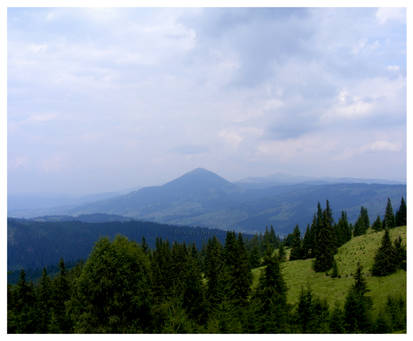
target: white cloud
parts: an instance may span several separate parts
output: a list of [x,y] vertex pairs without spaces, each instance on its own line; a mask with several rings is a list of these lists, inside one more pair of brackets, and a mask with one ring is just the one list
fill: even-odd
[[395,72],[400,71],[400,67],[397,65],[388,65],[387,68],[388,71],[393,71]]
[[388,22],[389,21],[397,21],[403,23],[405,22],[406,18],[406,10],[405,8],[393,7],[394,8],[387,7],[383,7],[378,9],[377,8],[376,17],[377,19],[380,24],[384,24]]

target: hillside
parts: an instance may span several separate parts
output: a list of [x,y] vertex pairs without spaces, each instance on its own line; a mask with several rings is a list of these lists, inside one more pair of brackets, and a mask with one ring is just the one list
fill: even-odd
[[372,220],[384,212],[387,197],[392,200],[394,207],[398,206],[402,196],[406,197],[406,185],[353,183],[315,184],[308,183],[258,187],[254,188],[230,182],[208,170],[198,168],[161,186],[146,187],[128,194],[77,206],[71,209],[55,210],[49,214],[60,215],[76,215],[101,213],[119,215],[135,219],[175,225],[198,226],[248,232],[263,232],[266,226],[273,225],[281,236],[288,234],[297,223],[304,232],[307,223],[311,222],[318,201],[324,203],[327,198],[332,206],[334,218],[338,218],[342,210],[347,211],[349,222],[355,222],[360,211],[360,206],[366,207]]
[[96,241],[103,236],[112,238],[119,234],[126,236],[131,240],[141,242],[143,235],[149,247],[154,247],[156,238],[168,239],[170,243],[177,242],[195,243],[198,248],[210,238],[215,235],[222,243],[225,239],[226,232],[221,230],[182,226],[177,226],[138,221],[112,222],[95,223],[75,220],[57,221],[39,221],[8,218],[8,257],[7,262],[9,271],[24,268],[40,268],[47,265],[56,265],[62,256],[66,262],[74,261],[87,258]]
[[[333,278],[323,273],[317,273],[313,271],[312,266],[313,259],[288,261],[282,264],[282,272],[288,288],[288,302],[292,304],[297,303],[302,288],[310,287],[314,292],[314,294],[322,299],[326,299],[330,306],[334,306],[336,302],[343,305],[348,290],[354,282],[353,275],[356,270],[358,261],[363,267],[363,271],[367,281],[367,285],[369,290],[368,296],[371,296],[373,301],[373,312],[381,308],[385,303],[388,295],[401,296],[406,298],[406,271],[400,270],[391,275],[383,277],[375,277],[371,276],[370,270],[373,264],[375,254],[381,242],[384,231],[375,232],[370,229],[366,235],[355,237],[341,247],[335,257],[340,278]],[[391,241],[393,241],[401,235],[404,245],[406,242],[406,226],[394,228],[390,230]],[[254,282],[253,286],[257,285],[259,274],[263,268],[253,269]]]

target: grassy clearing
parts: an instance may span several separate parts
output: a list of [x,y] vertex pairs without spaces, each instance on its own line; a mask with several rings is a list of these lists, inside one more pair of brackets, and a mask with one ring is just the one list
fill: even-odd
[[[351,240],[340,248],[335,256],[340,277],[338,278],[332,278],[324,273],[316,273],[312,268],[313,259],[289,261],[282,263],[281,269],[288,288],[288,301],[291,305],[297,303],[302,288],[311,287],[315,295],[322,299],[326,299],[331,308],[337,302],[341,305],[343,305],[348,291],[354,281],[353,276],[356,270],[358,261],[363,267],[363,272],[367,282],[368,289],[370,290],[368,294],[373,300],[373,313],[380,309],[385,304],[388,295],[406,297],[406,271],[400,270],[390,276],[380,277],[375,277],[371,276],[370,270],[373,264],[375,254],[380,245],[384,231],[377,232],[370,230],[366,235],[356,237]],[[390,230],[390,236],[392,241],[401,236],[405,244],[406,242],[406,226]],[[258,279],[263,267],[253,269],[253,288],[258,284]]]

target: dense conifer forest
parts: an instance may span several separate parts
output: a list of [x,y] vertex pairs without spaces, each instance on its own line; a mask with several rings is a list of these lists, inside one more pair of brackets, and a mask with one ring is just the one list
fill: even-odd
[[[328,200],[323,210],[320,203],[303,237],[298,226],[287,237],[280,239],[272,225],[265,232],[246,239],[242,234],[228,231],[223,241],[215,236],[210,237],[202,246],[186,242],[170,242],[166,239],[157,238],[151,248],[144,237],[139,243],[121,235],[111,239],[103,237],[97,241],[87,259],[68,269],[63,259],[59,262],[57,274],[52,276],[44,268],[40,279],[33,281],[28,279],[25,270],[21,270],[17,284],[8,284],[8,333],[379,333],[406,332],[406,294],[395,295],[385,294],[385,303],[377,313],[373,314],[367,276],[383,277],[399,271],[406,272],[406,242],[400,238],[391,240],[389,230],[406,225],[406,204],[403,197],[395,215],[389,199],[383,221],[378,217],[371,226],[366,208],[361,207],[360,215],[354,226],[348,222],[346,212],[342,212],[339,220],[334,222]],[[337,265],[335,257],[339,249],[353,238],[366,234],[370,230],[383,234],[381,242],[376,248],[373,267],[366,270],[360,263],[352,275],[352,283],[346,292],[342,292],[344,304],[332,305],[318,296],[310,286],[302,287],[296,304],[288,301],[288,287],[282,271],[282,264],[311,259],[313,272],[324,273],[326,278],[339,278],[341,270]],[[258,281],[254,284],[254,273],[260,268]]]

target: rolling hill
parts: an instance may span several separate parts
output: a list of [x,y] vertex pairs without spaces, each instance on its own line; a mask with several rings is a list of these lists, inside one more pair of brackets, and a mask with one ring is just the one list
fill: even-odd
[[[302,288],[310,287],[313,291],[314,295],[322,299],[326,299],[331,308],[337,302],[341,307],[344,303],[348,290],[354,282],[353,275],[356,271],[358,261],[362,265],[364,275],[366,279],[369,291],[367,295],[371,297],[373,302],[373,313],[378,311],[385,305],[388,294],[396,297],[401,296],[406,300],[406,271],[400,270],[388,276],[380,277],[375,277],[371,275],[371,268],[374,262],[374,257],[377,250],[379,248],[384,231],[376,232],[370,229],[367,234],[355,237],[339,248],[338,252],[335,256],[338,269],[339,277],[335,278],[328,276],[324,273],[316,273],[312,268],[313,259],[297,260],[284,262],[281,266],[282,272],[288,288],[288,302],[292,304],[297,303]],[[406,226],[394,228],[390,230],[390,235],[392,242],[401,235],[404,245],[406,245]],[[264,267],[253,269],[254,287],[258,282],[259,275]]]

